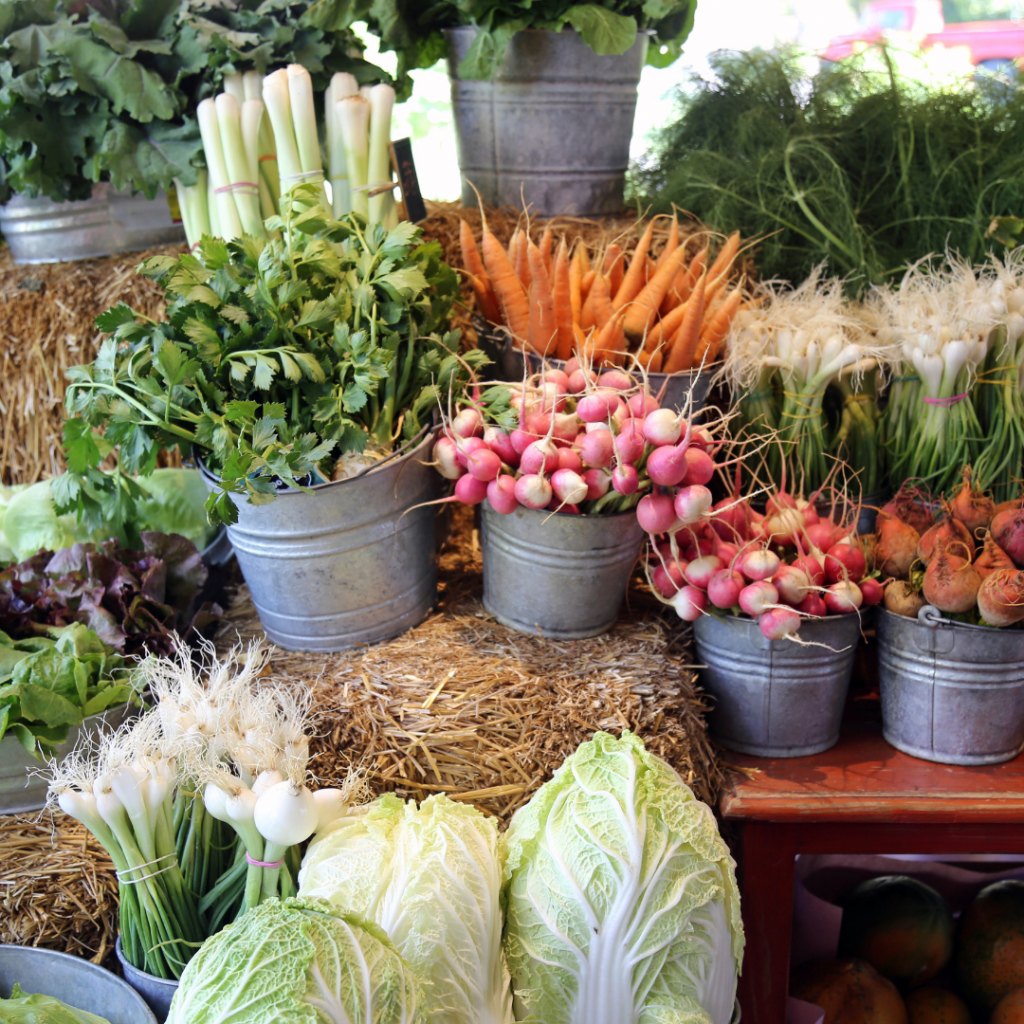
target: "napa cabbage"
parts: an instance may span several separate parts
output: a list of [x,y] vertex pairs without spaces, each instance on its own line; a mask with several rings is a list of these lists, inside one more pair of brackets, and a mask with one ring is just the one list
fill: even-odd
[[431,1024],[508,1024],[512,1020],[509,981],[501,950],[502,916],[499,903],[502,868],[496,822],[470,806],[452,801],[443,795],[430,797],[419,806],[387,794],[356,813],[340,819],[309,846],[299,877],[299,895],[317,896],[373,920],[387,933],[423,985],[427,1017]]
[[357,915],[342,913],[321,899],[268,899],[207,940],[184,970],[166,1024],[354,1024],[425,1024],[419,987],[412,973],[381,929]]
[[698,801],[676,772],[627,730],[619,740],[601,731],[581,746],[514,817],[503,839],[506,852],[503,893],[506,915],[505,950],[512,977],[516,1020],[569,1024],[728,1024],[733,1015],[737,976],[744,944],[734,866],[708,806]]

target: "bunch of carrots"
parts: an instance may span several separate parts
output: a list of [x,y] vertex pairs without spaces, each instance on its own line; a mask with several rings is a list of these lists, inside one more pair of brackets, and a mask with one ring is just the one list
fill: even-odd
[[564,235],[555,250],[553,234],[549,225],[537,245],[525,230],[517,228],[506,250],[483,220],[482,242],[478,247],[468,222],[460,221],[460,238],[464,267],[476,297],[480,313],[490,322],[504,326],[522,348],[552,359],[567,360],[574,355],[590,364],[620,366],[634,357],[651,372],[673,373],[712,364],[718,358],[736,314],[744,304],[744,280],[729,288],[741,243],[738,231],[727,239],[710,265],[710,241],[690,255],[688,242],[706,235],[680,241],[678,218],[673,216],[666,245],[656,260],[650,255],[657,217],[647,225],[631,258],[614,242],[595,260],[582,240],[577,240],[571,254]]

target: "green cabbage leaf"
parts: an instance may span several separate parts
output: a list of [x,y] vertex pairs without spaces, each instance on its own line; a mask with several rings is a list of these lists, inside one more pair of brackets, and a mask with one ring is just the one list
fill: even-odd
[[734,1008],[737,975],[744,944],[734,866],[709,808],[696,799],[671,766],[647,751],[640,740],[626,730],[620,739],[600,732],[578,749],[514,817],[503,841],[506,848],[503,895],[506,912],[505,949],[514,989],[516,1019],[555,1024],[729,1024]]
[[299,895],[322,897],[342,909],[373,919],[387,933],[423,985],[427,1017],[431,1024],[508,1024],[512,1021],[508,973],[504,966],[501,943],[502,917],[499,902],[502,866],[496,821],[472,807],[441,795],[430,797],[420,806],[386,794],[364,809],[343,818],[310,845],[299,876]]
[[0,1021],[4,1024],[110,1024],[107,1020],[96,1015],[70,1006],[53,997],[40,994],[25,995],[19,984],[15,984],[10,999],[0,998]]
[[171,1006],[167,1024],[269,1024],[275,1022],[299,1024],[425,1024],[418,984],[386,935],[374,924],[353,914],[345,914],[320,899],[269,899],[206,941],[186,967]]

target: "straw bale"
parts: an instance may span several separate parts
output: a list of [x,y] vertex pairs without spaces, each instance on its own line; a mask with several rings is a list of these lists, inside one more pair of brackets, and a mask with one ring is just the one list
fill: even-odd
[[113,950],[117,929],[118,893],[114,866],[107,853],[82,824],[59,812],[33,822],[10,815],[0,817],[0,944],[36,946],[83,956],[98,964]]
[[[420,626],[390,642],[336,655],[273,651],[270,673],[281,680],[312,686],[317,719],[312,770],[323,783],[359,769],[374,792],[391,791],[416,800],[440,792],[475,805],[506,822],[577,746],[600,728],[617,734],[628,727],[675,767],[699,797],[714,806],[724,774],[706,734],[703,699],[696,687],[688,645],[689,631],[659,614],[661,606],[636,584],[619,623],[607,636],[563,643],[502,628],[481,606],[480,547],[470,512],[457,509],[455,529],[440,561],[441,602],[436,612]],[[241,588],[222,626],[221,646],[261,633],[247,590]]]
[[16,267],[6,246],[0,248],[0,411],[3,421],[3,437],[0,446],[0,478],[5,484],[28,483],[63,472],[64,464],[60,446],[66,368],[94,359],[101,337],[93,322],[96,316],[121,300],[151,318],[162,318],[164,290],[157,284],[136,274],[135,269],[142,260],[157,253],[184,251],[180,245],[71,263]]

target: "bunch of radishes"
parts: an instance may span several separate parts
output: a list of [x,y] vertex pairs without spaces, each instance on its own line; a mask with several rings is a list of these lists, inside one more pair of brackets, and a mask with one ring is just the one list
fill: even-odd
[[673,494],[653,493],[639,502],[638,517],[651,535],[651,584],[685,621],[695,621],[711,607],[756,619],[763,635],[770,640],[795,636],[803,619],[851,613],[882,600],[882,586],[868,575],[866,558],[849,524],[838,524],[817,510],[815,498],[805,501],[778,489],[768,497],[764,514],[756,512],[748,500],[739,496],[739,472],[734,494],[712,505],[709,492],[695,502],[691,488],[684,486]]
[[917,488],[906,486],[879,513],[874,551],[875,565],[884,576],[890,577],[885,587],[885,607],[895,613],[914,618],[926,603],[964,622],[1004,628],[1024,621],[1024,509],[1022,498],[997,504],[974,486],[970,468],[965,468],[961,488],[949,501],[934,502]]
[[563,369],[548,369],[519,384],[498,384],[479,392],[448,421],[434,448],[434,464],[445,478],[455,481],[454,500],[473,505],[486,501],[497,514],[512,514],[518,507],[574,514],[618,513],[635,507],[653,484],[688,482],[694,484],[693,500],[707,509],[711,496],[704,486],[714,474],[709,430],[695,427],[680,414],[659,405],[644,384],[620,369],[597,374],[570,358]]

